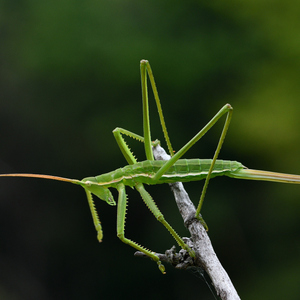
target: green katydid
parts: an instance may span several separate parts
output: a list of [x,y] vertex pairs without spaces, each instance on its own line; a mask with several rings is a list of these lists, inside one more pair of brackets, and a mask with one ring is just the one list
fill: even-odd
[[[201,130],[175,154],[172,148],[166,127],[160,102],[153,74],[148,60],[140,61],[143,109],[143,137],[122,128],[116,128],[113,132],[120,149],[129,165],[111,172],[94,177],[89,177],[82,180],[78,180],[48,175],[32,174],[1,174],[0,177],[34,177],[68,182],[82,186],[86,193],[98,239],[101,243],[103,235],[101,224],[93,201],[92,194],[112,205],[116,204],[109,188],[116,188],[118,192],[117,221],[117,235],[121,241],[137,249],[156,261],[161,272],[165,274],[165,268],[156,254],[133,241],[125,237],[125,221],[127,201],[125,186],[133,187],[139,192],[143,200],[153,214],[169,231],[179,245],[188,252],[191,257],[195,256],[194,251],[189,248],[165,219],[150,195],[144,188],[144,183],[153,185],[165,183],[194,181],[205,179],[199,203],[196,212],[196,216],[205,227],[206,225],[200,214],[201,209],[210,178],[223,175],[235,178],[292,183],[300,184],[300,176],[248,169],[238,162],[232,161],[217,160],[221,148],[229,126],[233,110],[229,104],[224,105],[216,115],[209,121],[205,127]],[[159,144],[158,140],[152,142],[151,138],[148,103],[147,80],[147,73],[151,84],[159,115],[162,128],[171,158],[167,161],[154,161],[152,147]],[[180,159],[223,115],[227,115],[223,128],[213,159]],[[124,140],[124,135],[144,143],[146,157],[145,161],[138,162]]]

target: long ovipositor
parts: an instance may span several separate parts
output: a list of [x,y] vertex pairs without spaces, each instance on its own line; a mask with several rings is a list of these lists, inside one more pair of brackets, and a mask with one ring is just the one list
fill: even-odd
[[289,183],[296,184],[300,184],[300,175],[290,174],[266,171],[250,169],[245,168],[243,169],[239,169],[233,172],[230,172],[226,175],[230,177],[239,179],[256,180],[269,181],[274,182]]

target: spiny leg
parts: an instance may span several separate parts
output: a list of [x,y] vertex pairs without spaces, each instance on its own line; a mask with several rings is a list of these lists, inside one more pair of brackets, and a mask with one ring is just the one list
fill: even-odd
[[[117,127],[113,131],[113,133],[119,147],[125,158],[129,164],[133,164],[137,163],[137,161],[133,153],[125,141],[123,137],[123,135],[125,135],[132,138],[136,140],[144,143],[144,139],[143,137],[125,129]],[[151,145],[154,146],[158,145],[160,143],[158,139],[153,142],[151,142]]]
[[191,257],[195,257],[195,255],[194,251],[187,246],[182,239],[171,226],[165,219],[163,215],[159,209],[151,196],[145,189],[142,183],[138,183],[135,187],[139,192],[140,193],[142,198],[147,206],[156,218],[159,221],[165,226],[174,238],[180,247],[188,252]]
[[97,238],[99,242],[102,242],[103,234],[101,223],[95,207],[91,192],[86,189],[85,190],[87,196],[88,202],[92,216],[93,221],[95,228],[97,232]]
[[124,184],[119,184],[117,188],[119,193],[118,203],[117,214],[117,235],[120,240],[141,252],[142,252],[157,262],[159,268],[162,273],[165,274],[165,268],[163,264],[161,262],[158,256],[153,252],[147,249],[133,241],[125,237],[125,221],[126,215],[127,201],[127,197]]

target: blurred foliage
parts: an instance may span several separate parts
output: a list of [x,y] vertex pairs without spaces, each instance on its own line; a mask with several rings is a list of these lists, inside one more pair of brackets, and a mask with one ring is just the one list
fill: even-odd
[[[299,4],[295,1],[215,1],[208,3],[200,1],[80,1],[62,0],[47,1],[20,0],[0,2],[0,134],[1,138],[0,157],[1,173],[16,172],[42,173],[77,178],[101,174],[126,164],[110,132],[118,125],[141,135],[142,127],[139,61],[144,58],[150,61],[155,77],[173,146],[177,150],[191,137],[228,101],[236,110],[220,158],[242,161],[247,167],[299,174],[300,122],[299,81],[300,69]],[[104,242],[98,245],[83,192],[74,186],[54,182],[20,179],[1,179],[0,200],[0,299],[7,299],[122,299],[142,299],[184,298],[189,290],[189,298],[213,299],[205,283],[185,272],[180,272],[167,265],[167,275],[162,276],[153,262],[132,257],[134,250],[118,241],[115,231],[116,208],[97,203],[104,230]],[[270,183],[240,181],[226,178],[216,178],[210,183],[203,212],[215,250],[232,279],[241,297],[251,299],[299,299],[300,246],[299,235],[299,186]],[[161,252],[175,244],[168,233],[149,213],[136,192],[128,191],[130,200],[127,221],[127,236],[155,251]],[[181,235],[187,235],[167,185],[148,188],[169,221]],[[221,121],[189,153],[187,157],[212,157],[222,126]],[[153,103],[151,105],[152,137],[163,139]],[[202,186],[200,182],[186,185],[192,199],[197,202]],[[142,145],[129,141],[139,158],[144,159]]]

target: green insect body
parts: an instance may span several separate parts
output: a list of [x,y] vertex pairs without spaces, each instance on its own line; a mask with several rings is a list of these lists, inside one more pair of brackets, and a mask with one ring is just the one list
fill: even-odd
[[[158,171],[166,162],[164,161],[142,161],[133,165],[129,165],[111,172],[94,177],[89,177],[82,180],[86,183],[91,182],[94,184],[109,187],[117,188],[117,186],[121,181],[124,185],[134,187],[138,182],[151,185],[156,184],[197,181],[201,180],[206,178],[212,162],[212,159],[179,159],[174,165],[170,167],[158,181],[154,181],[153,178]],[[231,173],[246,168],[240,163],[235,161],[217,160],[210,178],[225,175],[230,176]]]
[[[174,154],[167,131],[152,71],[148,61],[142,60],[140,65],[141,71],[143,110],[143,137],[127,130],[117,127],[113,132],[120,149],[128,163],[125,167],[94,177],[88,177],[82,180],[71,179],[57,176],[34,174],[1,174],[0,177],[23,177],[38,178],[62,181],[82,186],[86,193],[98,240],[102,241],[103,235],[101,223],[95,207],[92,194],[111,205],[117,205],[109,188],[116,188],[118,192],[117,211],[117,235],[121,241],[144,253],[156,261],[161,272],[165,274],[165,269],[155,252],[147,249],[133,241],[125,237],[125,223],[127,200],[125,186],[133,187],[139,192],[143,200],[155,217],[159,221],[166,227],[181,248],[185,249],[191,257],[195,257],[194,251],[189,248],[166,220],[149,193],[145,189],[143,184],[155,185],[165,183],[197,181],[205,179],[199,203],[197,207],[195,216],[202,224],[206,225],[200,214],[204,198],[210,178],[223,175],[235,178],[270,181],[300,184],[300,175],[294,175],[248,169],[238,162],[217,159],[229,126],[233,109],[229,104],[224,105],[216,115],[188,142],[178,151]],[[154,161],[152,147],[158,145],[159,141],[152,142],[151,138],[148,103],[147,82],[147,72],[152,87],[162,128],[171,158],[167,161]],[[213,159],[182,159],[183,155],[224,115],[226,115],[226,119]],[[138,162],[124,140],[123,136],[127,136],[144,143],[145,151],[147,160]]]

